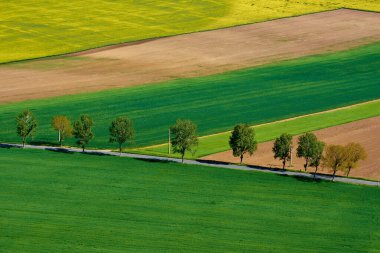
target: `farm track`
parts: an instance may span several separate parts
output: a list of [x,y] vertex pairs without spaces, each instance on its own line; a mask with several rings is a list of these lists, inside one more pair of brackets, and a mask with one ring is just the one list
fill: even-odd
[[[220,168],[248,171],[252,171],[270,173],[284,176],[301,177],[299,178],[313,179],[313,174],[309,173],[305,173],[285,170],[274,169],[262,167],[254,166],[243,166],[239,165],[225,164],[218,162],[214,161],[198,160],[184,160],[184,164],[197,165]],[[128,153],[120,153],[111,151],[103,150],[86,150],[85,153],[94,155],[105,155],[125,157],[140,159],[144,160],[181,163],[181,159],[163,157],[155,156],[143,155]],[[79,153],[83,151],[78,148],[55,147],[47,146],[25,145],[25,148],[31,149],[46,150],[65,153]],[[347,183],[359,185],[364,185],[369,186],[380,187],[380,183],[378,182],[361,179],[349,178],[336,176],[334,181],[343,183]],[[2,148],[22,148],[22,146],[18,144],[1,143],[0,146]],[[317,180],[322,180],[331,181],[332,177],[329,175],[317,174],[316,177]]]
[[380,13],[341,9],[339,10],[313,14],[236,27],[176,36],[133,44],[128,46],[112,48],[104,51],[89,51],[76,56],[67,56],[1,65],[0,70],[2,92],[0,96],[0,103],[10,102],[102,90],[111,88],[132,86],[150,83],[155,83],[175,79],[202,76],[265,64],[310,55],[348,49],[375,42],[380,40]]

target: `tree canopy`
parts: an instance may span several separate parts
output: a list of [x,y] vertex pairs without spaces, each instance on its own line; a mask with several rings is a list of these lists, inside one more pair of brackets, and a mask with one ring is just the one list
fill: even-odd
[[171,142],[172,148],[174,153],[179,153],[181,154],[182,162],[184,161],[184,158],[186,151],[193,152],[195,152],[195,149],[198,144],[198,139],[196,131],[197,131],[197,127],[192,121],[188,120],[177,120],[175,124],[176,125],[171,126],[170,128],[170,132],[172,136]]
[[121,154],[123,146],[124,143],[132,141],[134,134],[133,124],[132,121],[125,116],[121,116],[112,121],[111,125],[109,129],[110,135],[110,139],[108,140],[112,143],[115,142],[119,144],[119,151]]
[[364,148],[364,147],[357,143],[349,143],[344,147],[345,153],[345,158],[346,176],[348,176],[351,170],[357,167],[360,160],[364,160],[367,158],[367,154],[365,149]]
[[22,143],[23,147],[25,146],[26,138],[30,136],[32,136],[36,129],[37,125],[37,121],[33,113],[29,110],[25,110],[19,114],[16,118],[17,128],[17,133],[21,138],[22,136]]
[[287,160],[288,162],[291,158],[292,146],[292,135],[284,133],[280,137],[276,138],[272,150],[274,154],[274,158],[277,159],[277,158],[281,160],[283,165],[283,169],[285,169],[285,165]]
[[310,166],[315,167],[315,171],[314,174],[313,179],[315,179],[316,174],[321,163],[323,156],[323,152],[325,147],[325,143],[321,141],[317,141],[315,144],[315,146],[313,154],[310,161]]
[[346,158],[345,149],[343,146],[339,145],[328,145],[326,148],[325,154],[323,158],[322,164],[324,168],[330,169],[333,173],[332,181],[333,180],[334,180],[336,172],[340,170],[344,170],[345,166],[345,162]]
[[253,155],[254,151],[258,150],[257,149],[257,142],[255,139],[255,132],[253,128],[249,127],[249,125],[245,124],[239,124],[234,127],[234,128],[231,135],[229,140],[229,144],[233,152],[233,156],[238,157],[240,157],[240,163],[242,163],[245,154]]
[[53,117],[52,122],[52,126],[57,132],[58,130],[58,138],[60,146],[62,146],[62,144],[65,138],[67,137],[71,137],[72,135],[73,128],[70,121],[66,116],[60,115],[58,116]]
[[310,164],[311,159],[313,159],[313,157],[317,156],[318,148],[318,142],[317,138],[314,133],[304,133],[306,134],[302,135],[298,138],[297,157],[303,157],[305,160],[304,168],[307,172],[307,168]]
[[84,153],[85,146],[90,142],[90,141],[94,136],[92,128],[93,126],[93,120],[87,115],[81,115],[79,119],[80,120],[75,121],[73,130],[73,134],[74,136],[77,140],[77,144],[81,146]]

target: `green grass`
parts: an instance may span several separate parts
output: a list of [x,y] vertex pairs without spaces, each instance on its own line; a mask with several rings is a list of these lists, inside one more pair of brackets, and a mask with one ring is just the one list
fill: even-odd
[[[257,126],[253,126],[255,130],[257,140],[259,143],[272,140],[284,133],[295,135],[343,124],[380,115],[380,100],[377,100],[370,103],[360,104],[353,107],[345,108],[335,111],[330,111],[319,114],[310,115],[300,118],[296,118],[288,121],[278,122],[274,122],[269,124]],[[230,136],[230,132],[225,132],[219,134],[203,137],[199,139],[199,144],[195,154],[188,153],[185,157],[192,159],[228,150],[230,149],[228,142]],[[163,145],[134,150],[130,150],[130,152],[143,153],[164,156],[168,156],[168,144],[161,144]],[[181,157],[177,154],[171,154],[170,157]]]
[[16,1],[2,1],[0,3],[0,63],[67,53],[112,44],[186,33],[274,19],[293,16],[345,7],[376,11],[380,11],[378,0],[302,0],[257,0],[253,1],[239,0],[204,0],[200,1],[180,0],[154,0],[124,1],[119,0],[109,1],[104,0],[58,1],[28,1],[24,0]]
[[168,163],[155,163],[125,158],[76,154],[65,154],[46,151],[6,149],[0,150],[0,243],[2,252],[285,252],[379,252],[380,246],[379,214],[380,204],[380,190],[376,188],[329,182],[312,182],[294,178],[256,172],[247,172]]
[[[95,139],[91,142],[90,147],[103,148],[115,147],[108,143],[108,128],[112,120],[118,115],[127,115],[134,121],[136,132],[135,146],[140,147],[166,142],[168,128],[178,118],[189,118],[199,125],[199,135],[206,135],[230,130],[235,124],[243,122],[253,125],[331,109],[380,98],[380,87],[378,83],[380,75],[380,43],[352,50],[321,56],[314,56],[262,67],[243,70],[217,75],[198,78],[178,80],[160,84],[113,90],[17,103],[0,105],[0,141],[19,142],[20,138],[15,135],[15,115],[27,107],[36,113],[39,123],[39,128],[34,138],[34,142],[56,142],[57,135],[50,125],[52,115],[67,114],[73,121],[82,113],[86,113],[93,117],[95,124]],[[75,140],[71,139],[65,143],[72,146]]]

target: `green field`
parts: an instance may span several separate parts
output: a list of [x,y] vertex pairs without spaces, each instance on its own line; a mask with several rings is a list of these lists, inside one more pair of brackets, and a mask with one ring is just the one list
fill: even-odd
[[[325,128],[343,124],[380,115],[380,100],[377,100],[370,103],[361,104],[351,107],[335,111],[329,111],[324,113],[311,115],[286,121],[278,122],[257,126],[253,126],[255,130],[257,140],[259,143],[272,140],[284,133],[288,133],[294,135],[300,134]],[[204,156],[228,150],[230,149],[228,142],[230,135],[230,131],[222,133],[203,137],[199,139],[199,145],[198,145],[196,154],[187,153],[186,157],[190,159]],[[131,150],[131,152],[142,153],[163,156],[168,156],[168,147],[167,143],[162,145],[135,150]],[[172,157],[181,157],[177,154],[171,154]]]
[[60,153],[43,151],[0,148],[0,238],[1,252],[198,252],[380,252],[380,222],[379,218],[380,202],[380,189],[376,188],[329,182],[312,182],[295,178],[255,172],[249,172],[167,163],[151,162],[115,157]]
[[[136,132],[135,146],[139,147],[163,143],[167,140],[167,129],[178,118],[189,118],[199,125],[199,135],[206,135],[230,130],[235,124],[243,122],[253,125],[344,106],[380,98],[380,87],[378,83],[380,75],[380,43],[349,51],[320,56],[314,56],[262,67],[243,70],[217,75],[198,78],[178,80],[156,85],[148,85],[130,88],[111,90],[102,92],[76,95],[10,104],[0,105],[0,141],[19,142],[15,129],[15,115],[27,107],[36,113],[40,126],[33,140],[37,143],[56,143],[56,134],[50,126],[52,115],[67,114],[71,119],[75,119],[82,113],[87,113],[94,118],[95,126],[95,138],[90,146],[100,148],[115,147],[108,143],[108,128],[112,120],[118,115],[127,115],[134,121]],[[73,146],[74,140],[70,139],[65,143]]]
[[378,0],[285,0],[257,0],[253,1],[239,0],[206,0],[198,1],[182,0],[176,1],[170,0],[108,1],[104,0],[60,1],[32,1],[28,0],[12,1],[0,0],[0,63],[67,53],[118,43],[212,29],[299,15],[345,7],[376,11],[380,11]]

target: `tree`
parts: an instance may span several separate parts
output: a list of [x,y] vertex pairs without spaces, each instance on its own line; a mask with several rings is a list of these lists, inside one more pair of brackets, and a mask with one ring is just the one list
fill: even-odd
[[307,133],[305,134],[300,136],[298,139],[297,157],[301,157],[305,158],[305,162],[304,167],[305,171],[307,171],[307,168],[310,164],[311,159],[317,154],[315,154],[318,150],[318,141],[316,136],[312,133]]
[[288,161],[291,159],[292,143],[292,135],[283,133],[280,137],[275,140],[272,150],[274,154],[274,158],[282,160],[283,168],[284,170],[285,168],[286,161]]
[[349,176],[350,170],[357,167],[360,160],[364,160],[367,158],[367,154],[365,150],[360,144],[356,143],[349,143],[344,147],[346,160],[345,166],[347,170],[347,172],[346,176]]
[[16,118],[17,128],[17,133],[21,138],[22,136],[22,144],[23,148],[25,146],[26,138],[33,135],[37,126],[37,122],[35,117],[32,112],[28,110],[24,110],[23,112],[19,114]]
[[171,143],[173,150],[174,153],[180,153],[182,158],[182,163],[184,162],[184,158],[185,154],[186,151],[193,152],[195,152],[194,147],[198,146],[198,139],[196,133],[197,128],[196,126],[192,121],[188,120],[177,120],[175,125],[174,125],[170,127],[170,131],[173,137],[171,140]]
[[229,144],[233,152],[233,156],[238,157],[240,157],[240,164],[242,164],[244,156],[247,152],[251,157],[255,151],[257,150],[257,142],[255,139],[255,134],[254,129],[250,127],[246,124],[240,124],[235,126],[230,137]]
[[62,144],[65,138],[67,137],[71,137],[72,135],[73,128],[69,119],[65,116],[59,115],[61,116],[57,116],[53,117],[52,122],[52,126],[57,132],[58,130],[58,138],[60,146],[62,146]]
[[85,147],[94,136],[93,131],[92,133],[93,121],[88,115],[81,115],[79,119],[80,120],[75,121],[73,130],[73,134],[74,136],[77,140],[77,144],[81,146],[84,153]]
[[334,181],[335,175],[337,171],[342,170],[344,169],[346,158],[345,149],[343,146],[339,145],[328,145],[326,149],[325,154],[322,161],[324,163],[322,164],[324,168],[330,168],[333,173],[332,177],[332,181]]
[[116,118],[111,124],[110,129],[109,127],[110,137],[109,141],[112,143],[116,141],[119,145],[119,151],[121,155],[122,149],[122,145],[128,141],[132,140],[134,136],[134,132],[133,125],[131,120],[124,116],[123,116]]
[[313,179],[315,179],[317,172],[318,169],[321,163],[323,156],[323,152],[325,147],[325,143],[321,141],[317,141],[315,144],[315,146],[314,150],[313,155],[311,158],[310,162],[310,166],[315,167],[315,171],[314,174]]

